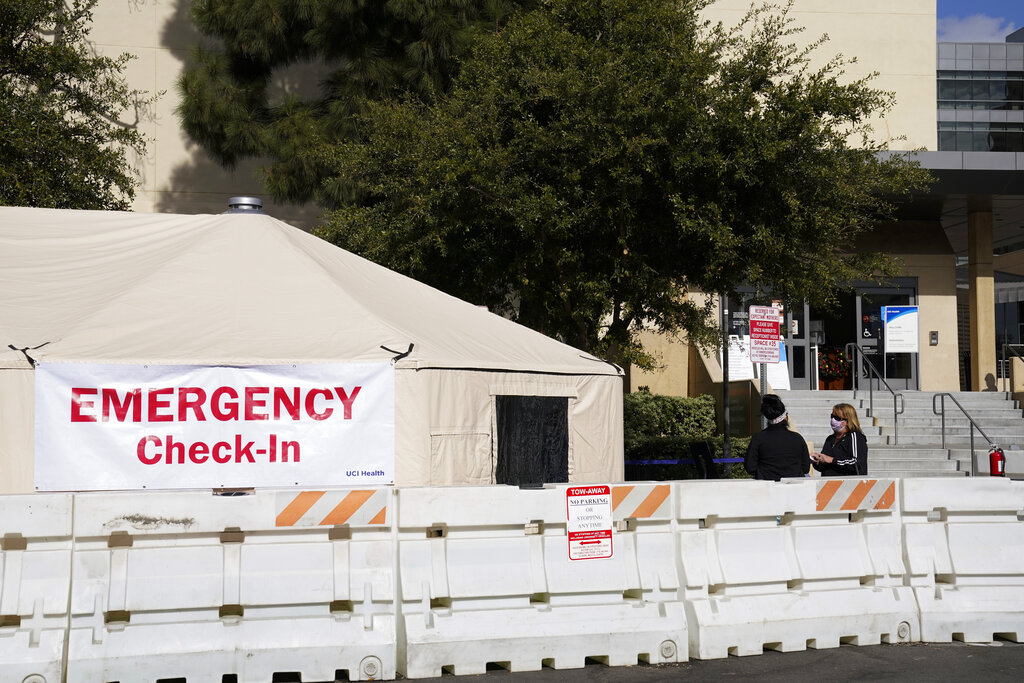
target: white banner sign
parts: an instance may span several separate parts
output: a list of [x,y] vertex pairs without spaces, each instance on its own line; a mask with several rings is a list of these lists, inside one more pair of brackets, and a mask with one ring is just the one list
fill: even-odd
[[[739,337],[734,335],[729,337],[729,345],[728,372],[730,381],[757,379],[755,364],[751,362],[749,351],[750,340],[748,336]],[[767,363],[766,368],[766,377],[773,390],[778,389],[788,390],[791,388],[785,343],[779,342],[779,363]]]
[[780,362],[774,364],[770,363],[765,365],[767,381],[772,390],[790,390],[791,388],[787,351],[785,343],[780,343],[779,349],[780,357]]
[[237,367],[212,366],[39,363],[35,373],[35,484],[37,490],[92,490],[251,487],[379,485],[394,484],[394,369],[390,363],[281,365]]
[[919,306],[882,306],[882,313],[884,328],[884,353],[919,353]]
[[745,336],[741,337],[734,335],[730,335],[728,349],[728,373],[730,381],[754,379],[754,370],[750,360],[748,349],[749,347],[749,337]]

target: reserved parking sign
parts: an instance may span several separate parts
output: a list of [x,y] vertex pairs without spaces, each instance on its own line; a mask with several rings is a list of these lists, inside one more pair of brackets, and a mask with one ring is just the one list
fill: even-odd
[[750,347],[749,352],[751,363],[780,363],[780,316],[777,308],[770,306],[749,306]]

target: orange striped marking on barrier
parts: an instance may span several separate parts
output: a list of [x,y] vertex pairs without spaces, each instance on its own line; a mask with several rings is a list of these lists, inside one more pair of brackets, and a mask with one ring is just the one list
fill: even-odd
[[387,502],[390,489],[364,490],[305,491],[297,493],[278,492],[275,502],[275,527],[339,525],[383,525],[387,523]]
[[618,520],[634,518],[669,517],[670,511],[669,495],[671,490],[670,485],[646,486],[612,486],[612,501],[613,519]]
[[817,511],[891,510],[895,501],[895,481],[886,480],[829,479],[818,483],[816,502]]

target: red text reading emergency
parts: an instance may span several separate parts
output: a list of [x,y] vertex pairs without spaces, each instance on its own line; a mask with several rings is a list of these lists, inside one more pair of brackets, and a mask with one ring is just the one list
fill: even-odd
[[75,387],[71,389],[71,422],[125,422],[250,421],[291,419],[297,421],[307,417],[314,420],[327,420],[340,408],[344,420],[352,420],[352,406],[362,387],[356,386],[349,391],[342,387],[324,388],[276,387],[246,387],[239,389],[229,386],[221,386],[209,392],[202,387],[175,387],[121,390],[107,387]]

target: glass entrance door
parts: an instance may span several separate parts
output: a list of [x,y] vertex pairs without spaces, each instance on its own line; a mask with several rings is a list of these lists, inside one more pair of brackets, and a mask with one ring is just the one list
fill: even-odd
[[[916,278],[898,278],[888,288],[862,282],[853,293],[839,293],[835,307],[822,311],[811,309],[806,312],[807,326],[808,369],[813,373],[813,362],[827,357],[830,361],[818,364],[825,369],[818,376],[817,389],[852,389],[856,378],[858,387],[867,390],[869,371],[854,359],[850,359],[848,370],[834,360],[846,351],[847,344],[856,343],[893,390],[918,389],[917,353],[884,354],[884,327],[881,314],[883,306],[903,306],[916,304]],[[876,389],[881,389],[881,383],[876,379],[872,379]]]
[[786,352],[791,388],[795,390],[806,390],[817,387],[812,385],[814,378],[814,370],[813,365],[815,356],[808,331],[809,308],[806,303],[792,305],[785,310],[785,317],[782,331]]
[[[896,391],[918,389],[917,364],[918,354],[908,353],[883,353],[885,341],[884,337],[885,331],[882,316],[882,306],[906,306],[916,304],[916,293],[914,288],[905,287],[864,289],[857,294],[857,318],[860,322],[857,343],[888,385]],[[866,388],[869,374],[867,367],[860,367],[859,387]],[[876,379],[872,379],[876,389],[881,389],[881,383]]]
[[[858,387],[867,390],[869,373],[856,362],[845,364],[835,361],[851,342],[857,344],[893,390],[918,389],[917,353],[884,354],[884,327],[881,314],[883,306],[916,305],[917,278],[898,278],[888,287],[880,287],[861,282],[854,292],[842,292],[837,295],[836,305],[826,311],[817,311],[802,303],[785,306],[781,333],[784,344],[790,387],[795,390],[822,389],[854,389],[854,374],[859,372]],[[728,333],[739,336],[748,334],[746,311],[753,292],[741,290],[742,301],[730,301],[731,317]],[[824,364],[825,372],[817,372],[822,357],[831,359]],[[875,389],[881,389],[879,380],[874,379]]]
[[[857,337],[856,317],[857,313],[857,295],[847,292],[839,292],[835,305],[827,310],[808,310],[808,339],[811,369],[818,380],[813,389],[853,389],[853,378],[847,363],[842,362],[846,345],[855,341]],[[817,362],[817,369],[812,365]]]

